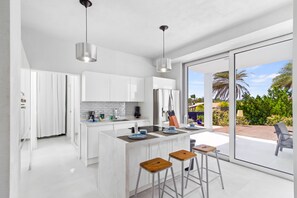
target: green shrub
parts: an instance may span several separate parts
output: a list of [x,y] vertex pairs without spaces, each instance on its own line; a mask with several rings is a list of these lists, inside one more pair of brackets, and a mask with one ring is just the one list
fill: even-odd
[[241,101],[237,101],[237,109],[243,110],[244,115],[251,125],[265,125],[269,116],[274,115],[278,115],[282,118],[285,117],[289,118],[292,117],[292,105],[291,92],[286,89],[280,89],[274,88],[269,90],[268,91],[268,95],[253,97],[247,94],[243,95],[243,99]]
[[224,126],[228,126],[229,124],[229,113],[228,111],[214,110],[213,113],[213,125]]
[[219,103],[219,107],[223,108],[221,107],[225,108],[223,107],[229,107],[229,103],[225,101]]
[[201,119],[203,123],[204,121],[204,115],[197,115],[197,120],[200,120]]
[[288,126],[293,126],[293,118],[291,117],[283,117],[279,115],[273,115],[268,117],[267,116],[267,120],[266,125],[272,126],[282,121],[283,122]]
[[195,112],[204,112],[204,105],[202,104],[195,107]]
[[241,125],[246,126],[244,125],[249,125],[249,121],[245,118],[247,117],[241,116],[237,116],[236,119],[236,123],[237,125]]

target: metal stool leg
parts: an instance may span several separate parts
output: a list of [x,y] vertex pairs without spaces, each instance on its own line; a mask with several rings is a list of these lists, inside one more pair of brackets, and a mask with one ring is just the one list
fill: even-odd
[[140,179],[141,171],[142,170],[140,166],[139,170],[137,182],[136,186],[135,193],[134,197],[137,198],[137,192]]
[[[188,171],[186,180],[185,189],[186,189],[188,184],[188,180],[191,168],[189,168],[188,167]],[[189,163],[189,167],[192,166],[193,169],[192,161],[193,163],[193,159],[191,159]]]
[[209,198],[209,185],[208,170],[208,154],[205,154],[206,160],[205,158],[206,166],[206,182],[207,194],[207,198]]
[[224,189],[224,187],[222,175],[219,161],[217,151],[215,151],[216,158],[219,172],[220,177],[221,181],[222,189]]
[[199,165],[197,157],[195,157],[196,165],[197,167],[198,177],[200,181],[201,189],[202,194],[203,198],[205,197],[204,193],[203,184],[200,172],[199,167]]
[[204,168],[203,159],[204,157],[202,153],[201,154],[201,178],[203,181],[203,166]]
[[184,161],[182,161],[181,164],[181,197],[184,198]]
[[155,177],[154,179],[155,174],[153,172],[152,177],[152,198],[154,198],[154,183]]
[[[165,173],[164,183],[163,184],[162,193],[161,197],[163,198],[164,194],[164,193],[166,182],[168,172],[168,168]],[[172,168],[172,167],[171,166],[171,168]],[[175,183],[175,180],[174,181]]]
[[158,172],[158,188],[159,198],[160,198],[161,193],[159,192],[161,192],[160,185],[160,172]]
[[[172,166],[171,168],[171,172],[173,180],[175,190],[176,196],[176,198],[178,198],[178,194],[176,184],[174,174]],[[165,182],[165,181],[164,180],[164,182]]]

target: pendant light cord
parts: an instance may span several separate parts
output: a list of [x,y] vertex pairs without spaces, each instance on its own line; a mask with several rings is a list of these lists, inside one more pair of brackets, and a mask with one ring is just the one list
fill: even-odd
[[87,6],[86,8],[86,45],[87,43],[87,35],[88,37],[87,32],[87,27],[88,29],[87,22]]
[[163,29],[163,58],[165,58],[165,31]]

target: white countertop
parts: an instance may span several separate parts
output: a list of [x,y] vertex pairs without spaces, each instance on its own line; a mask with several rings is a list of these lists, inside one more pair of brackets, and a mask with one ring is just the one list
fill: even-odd
[[107,120],[96,122],[90,122],[85,120],[81,121],[81,124],[83,124],[87,126],[98,126],[103,125],[116,124],[120,124],[132,122],[141,121],[148,121],[148,119],[144,118],[143,118],[127,117],[128,120],[122,121],[115,121]]
[[164,140],[177,138],[181,136],[187,136],[207,131],[209,131],[209,129],[201,127],[200,129],[194,130],[188,130],[183,128],[183,126],[180,126],[182,127],[176,130],[184,132],[186,133],[182,133],[168,136],[159,134],[153,132],[147,133],[149,134],[157,137],[159,138],[147,139],[141,140],[133,142],[127,142],[121,139],[117,138],[117,137],[121,136],[130,135],[132,134],[130,129],[124,129],[114,130],[102,131],[101,133],[103,134],[111,137],[118,140],[120,142],[126,144],[139,144],[157,142],[162,141]]

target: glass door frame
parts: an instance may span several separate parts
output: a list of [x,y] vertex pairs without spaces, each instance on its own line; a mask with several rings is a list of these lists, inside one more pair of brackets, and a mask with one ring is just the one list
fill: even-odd
[[[287,179],[293,180],[293,175],[267,167],[259,165],[254,163],[241,160],[236,158],[236,153],[235,155],[236,149],[236,108],[235,85],[235,75],[236,67],[235,63],[236,55],[243,52],[279,43],[291,40],[293,39],[293,35],[291,34],[286,35],[264,41],[244,47],[229,51],[229,158],[230,162],[250,168],[273,175]],[[293,164],[293,158],[292,161]]]
[[[230,50],[223,53],[217,54],[189,62],[183,63],[182,75],[183,79],[183,88],[184,97],[182,97],[183,108],[182,109],[182,115],[188,114],[187,102],[188,92],[188,71],[189,67],[199,64],[219,59],[229,57],[229,156],[221,156],[221,159],[228,161],[232,163],[247,167],[253,169],[276,176],[284,178],[293,181],[293,175],[270,168],[242,160],[236,159],[235,154],[236,144],[235,140],[236,136],[236,109],[235,86],[235,73],[236,67],[235,62],[236,54],[255,49],[294,39],[292,34],[288,34],[286,35],[280,36],[272,39],[264,40],[260,42],[234,49],[230,49]],[[293,158],[292,161],[293,164]]]
[[[183,107],[184,107],[182,112],[185,113],[182,115],[188,115],[188,82],[188,72],[190,67],[193,66],[217,60],[227,58],[229,59],[229,52],[225,52],[215,55],[214,55],[200,59],[189,62],[183,64],[183,75],[184,81],[183,85],[184,95],[186,97],[183,97]],[[219,158],[226,161],[230,161],[230,159],[228,155],[227,155],[221,154],[223,155],[219,155]],[[227,69],[230,69],[230,65],[229,63],[229,68]],[[230,145],[230,141],[229,139],[229,143]],[[230,149],[229,152],[230,154]],[[184,122],[185,124],[185,121]]]

